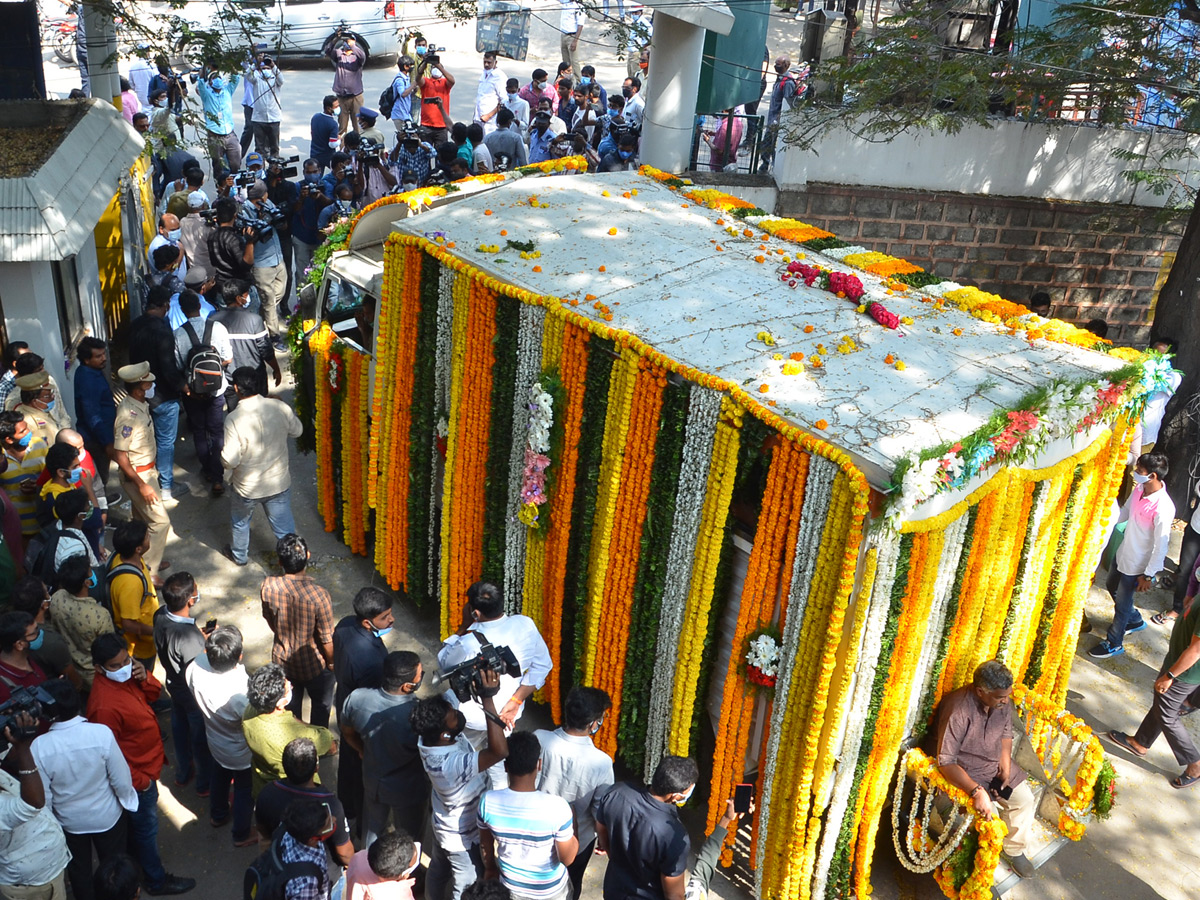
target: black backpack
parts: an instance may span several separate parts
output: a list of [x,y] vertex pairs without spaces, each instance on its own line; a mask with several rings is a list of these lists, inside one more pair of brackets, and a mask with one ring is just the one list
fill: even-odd
[[223,361],[211,342],[213,323],[211,317],[206,321],[202,341],[197,335],[190,321],[183,323],[192,344],[185,361],[184,372],[189,388],[194,395],[214,395],[219,391],[223,377]]
[[[123,562],[115,565],[117,554],[113,553],[109,558],[105,568],[104,578],[98,581],[92,597],[111,614],[113,610],[111,598],[111,586],[116,577],[125,574],[133,574],[138,576],[142,583],[143,591],[143,603],[146,596],[154,593],[142,567],[134,564]],[[122,631],[118,620],[117,625],[117,632]]]
[[389,120],[395,103],[398,98],[398,93],[395,89],[395,78],[392,83],[380,94],[377,106],[381,117]]
[[327,878],[326,868],[310,861],[283,862],[281,852],[281,832],[272,841],[268,849],[256,858],[245,870],[243,886],[243,900],[284,900],[287,885],[292,879],[306,876],[315,877],[319,880],[321,896],[326,896],[325,886]]
[[74,541],[82,545],[84,556],[89,552],[86,542],[77,536],[60,529],[56,520],[48,525],[30,540],[24,560],[26,571],[40,578],[52,592],[58,589],[55,560],[59,543],[63,540]]

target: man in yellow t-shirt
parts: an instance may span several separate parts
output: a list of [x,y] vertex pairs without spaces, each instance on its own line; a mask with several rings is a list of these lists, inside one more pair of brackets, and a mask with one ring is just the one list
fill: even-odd
[[148,671],[153,672],[156,650],[153,638],[153,620],[158,604],[151,573],[143,558],[149,547],[148,527],[145,522],[135,520],[121,524],[116,530],[113,541],[116,554],[110,565],[109,571],[120,565],[132,566],[141,570],[141,576],[133,572],[124,572],[113,577],[109,585],[109,594],[112,605],[114,620],[118,630],[124,634],[129,654],[143,664]]

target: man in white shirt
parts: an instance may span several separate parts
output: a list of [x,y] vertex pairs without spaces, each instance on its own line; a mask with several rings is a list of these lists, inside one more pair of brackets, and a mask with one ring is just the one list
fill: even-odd
[[[147,58],[140,56],[136,56],[130,61],[128,80],[135,91],[139,100],[142,104],[149,105],[151,101],[149,94],[150,84],[157,72],[155,65]],[[138,50],[144,52],[149,49],[145,43],[139,45]]]
[[47,806],[45,790],[30,748],[38,722],[27,713],[18,713],[14,720],[18,734],[11,728],[4,729],[3,737],[11,746],[6,759],[16,777],[0,770],[0,896],[18,898],[62,898],[66,896],[65,869],[71,858],[62,829]]
[[482,124],[486,136],[496,129],[495,116],[507,98],[506,93],[507,75],[497,66],[497,50],[486,50],[483,56],[483,70],[477,89],[473,121]]
[[59,679],[44,683],[43,688],[51,694],[57,707],[56,719],[48,732],[33,739],[31,752],[40,775],[51,811],[62,827],[72,859],[67,865],[67,877],[76,900],[93,900],[92,876],[93,848],[100,859],[126,852],[126,818],[123,811],[135,812],[138,807],[138,795],[133,786],[130,770],[113,733],[107,726],[89,722],[81,716],[79,695],[68,682]]
[[[543,113],[549,116],[549,127],[548,129],[553,136],[557,136],[565,133],[567,129],[567,125],[562,118],[553,113],[552,102],[546,98],[542,98],[538,103],[538,115]],[[531,136],[535,130],[531,127],[527,140],[527,145],[532,140]]]
[[[182,234],[180,220],[175,214],[165,213],[158,219],[158,232],[147,247],[147,261],[151,273],[156,273],[160,271],[154,261],[155,252],[159,247],[169,245],[175,247],[180,247],[180,239]],[[180,262],[175,274],[178,278],[183,279],[187,272],[187,262],[185,257]]]
[[[477,582],[468,589],[459,630],[445,641],[438,655],[439,666],[446,670],[477,655],[481,646],[479,635],[495,646],[511,648],[520,668],[520,676],[501,675],[499,691],[495,699],[503,725],[511,731],[522,714],[524,703],[545,681],[553,666],[547,646],[533,621],[524,615],[505,615],[503,595],[499,587],[486,582]],[[459,707],[465,716],[467,737],[476,748],[482,746],[487,726],[484,709],[478,701],[470,700]],[[505,787],[507,779],[500,767],[489,773],[493,789]],[[452,691],[446,691],[446,700],[457,703]]]
[[[1165,360],[1159,365],[1166,370],[1162,380],[1164,389],[1153,390],[1147,397],[1142,423],[1142,450],[1149,453],[1157,442],[1162,421],[1167,403],[1178,388],[1182,381],[1182,374],[1171,367]],[[1176,353],[1177,342],[1171,338],[1162,338],[1152,342],[1149,349],[1165,355]]]
[[644,16],[644,7],[640,5],[635,5],[630,7],[630,20],[627,26],[627,36],[626,51],[627,73],[630,78],[638,75],[640,71],[639,63],[642,51],[650,46],[653,33],[652,20]]
[[254,95],[251,123],[256,152],[267,158],[279,156],[281,112],[280,91],[284,84],[284,77],[272,58],[262,54],[247,70],[248,91],[253,87]]
[[562,61],[570,63],[572,72],[578,73],[581,69],[578,59],[578,46],[582,32],[585,13],[581,5],[575,0],[560,0],[561,11],[559,29],[561,33],[560,44]]
[[279,400],[258,395],[258,372],[246,365],[234,371],[232,381],[238,400],[237,407],[226,417],[221,462],[228,471],[231,490],[232,538],[229,556],[239,565],[246,564],[249,545],[250,521],[255,504],[262,504],[277,540],[296,531],[290,500],[289,439],[301,435],[302,425],[290,406]]
[[427,873],[425,892],[427,897],[445,900],[448,886],[452,889],[448,900],[460,900],[463,890],[483,875],[479,845],[478,802],[486,787],[486,771],[507,757],[508,748],[504,730],[498,721],[493,698],[501,685],[496,672],[487,670],[479,673],[478,690],[481,708],[487,712],[487,741],[484,749],[476,750],[464,735],[466,720],[463,712],[441,697],[418,701],[409,722],[419,738],[418,749],[432,788],[432,829],[435,840]]
[[[189,388],[182,401],[191,431],[202,474],[212,486],[213,497],[224,494],[224,475],[221,457],[224,444],[225,404],[225,392],[228,386],[225,372],[232,363],[233,356],[232,343],[224,325],[204,314],[202,297],[193,290],[181,292],[179,302],[186,321],[174,331],[176,359]],[[219,385],[214,392],[201,392],[191,383],[188,361],[194,348],[211,346],[220,358],[222,366]]]
[[542,749],[538,789],[561,798],[569,803],[573,811],[579,849],[567,870],[575,900],[580,896],[583,876],[595,848],[595,822],[592,812],[593,801],[601,798],[615,782],[612,759],[593,744],[592,737],[603,724],[607,712],[612,706],[608,693],[596,688],[575,686],[570,691],[564,705],[562,726],[553,731],[539,730],[535,732]]
[[530,107],[529,102],[522,98],[519,93],[520,87],[519,80],[515,78],[508,78],[506,85],[506,98],[503,105],[513,113],[514,123],[519,128],[519,132],[522,137],[527,133],[530,120]]
[[1121,511],[1118,522],[1127,522],[1123,541],[1118,549],[1106,585],[1114,599],[1114,617],[1105,639],[1087,651],[1092,659],[1103,659],[1124,653],[1123,640],[1125,635],[1145,629],[1148,625],[1134,605],[1134,594],[1147,591],[1154,586],[1165,562],[1175,510],[1174,504],[1165,488],[1164,480],[1169,470],[1168,458],[1162,454],[1151,453],[1139,455],[1133,475],[1135,486]]
[[232,783],[232,839],[237,848],[257,842],[253,829],[252,758],[242,727],[243,715],[248,704],[247,693],[248,676],[242,663],[243,641],[240,629],[231,625],[217,627],[205,642],[205,653],[196,657],[185,671],[186,682],[205,721],[207,740],[214,764],[210,805],[210,821],[217,826],[230,819],[230,787]]
[[637,76],[632,76],[624,80],[622,93],[626,101],[624,116],[632,129],[640,128],[644,117],[645,103],[641,94],[642,82]]

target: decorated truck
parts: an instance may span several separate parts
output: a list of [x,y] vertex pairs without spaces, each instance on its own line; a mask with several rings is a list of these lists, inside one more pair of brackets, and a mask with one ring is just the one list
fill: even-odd
[[[587,176],[563,171],[499,180],[442,198],[393,197],[355,221],[327,269],[324,297],[344,278],[368,295],[370,334],[351,346],[324,315],[306,324],[315,398],[312,411],[324,521],[414,603],[437,605],[444,635],[455,627],[467,585],[483,578],[502,586],[508,610],[532,617],[546,638],[555,666],[540,696],[558,720],[567,689],[581,683],[607,690],[614,705],[595,741],[634,773],[648,776],[665,753],[695,755],[703,773],[697,797],[713,824],[736,783],[752,780],[758,788],[757,812],[725,859],[746,869],[760,898],[868,896],[877,834],[890,801],[899,856],[914,871],[933,871],[948,896],[986,897],[1011,874],[999,859],[1003,822],[978,819],[917,746],[942,695],[969,682],[978,663],[999,657],[1020,682],[1015,698],[1044,821],[1035,863],[1112,806],[1113,773],[1089,728],[1063,710],[1083,608],[1145,398],[1169,371],[1165,360],[1110,346],[1091,334],[970,286],[961,286],[798,221],[769,215],[734,197],[652,170]],[[930,798],[941,789],[962,807],[940,833],[930,825]]]

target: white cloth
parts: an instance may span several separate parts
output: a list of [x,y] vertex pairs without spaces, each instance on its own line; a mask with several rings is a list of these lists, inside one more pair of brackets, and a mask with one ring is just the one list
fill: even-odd
[[53,881],[65,868],[71,857],[61,828],[47,805],[37,809],[24,802],[20,796],[20,781],[0,769],[0,885],[40,886]]
[[[147,59],[136,57],[130,63],[128,79],[140,102],[147,106],[151,105],[148,93],[150,84],[157,72],[157,68]],[[11,882],[4,882],[0,879],[0,883],[13,883]]]
[[469,742],[461,733],[452,745],[427,747],[422,738],[418,746],[423,765],[430,779],[432,790],[432,830],[439,845],[448,852],[465,851],[471,845],[479,843],[477,812],[478,801],[486,787],[486,777],[479,769],[479,753],[472,748]]
[[1147,496],[1143,494],[1143,485],[1136,485],[1122,508],[1118,522],[1127,522],[1122,543],[1116,554],[1117,570],[1126,575],[1144,575],[1151,578],[1162,570],[1167,552],[1171,530],[1176,508],[1165,487]]
[[[480,632],[496,647],[510,647],[518,662],[522,673],[520,679],[501,674],[499,690],[493,701],[497,710],[501,710],[520,686],[527,685],[539,689],[554,666],[544,640],[533,621],[524,615],[503,615],[496,619],[473,624],[466,636],[451,635],[444,643],[438,655],[439,664],[443,671],[478,654],[480,645],[473,633]],[[446,699],[460,708],[466,718],[467,728],[475,731],[486,732],[487,722],[481,705],[475,700],[459,705],[452,691],[447,690]],[[523,711],[523,704],[515,716],[518,721]]]
[[485,173],[489,173],[494,171],[494,160],[491,152],[486,143],[481,143],[473,147],[474,169],[476,174]]
[[137,793],[133,786],[130,770],[111,730],[105,725],[89,722],[80,715],[67,721],[53,723],[48,732],[33,739],[31,750],[46,790],[47,804],[63,829],[74,834],[101,833],[113,827],[122,814],[122,809],[134,812],[138,807]]
[[55,524],[58,529],[66,534],[65,538],[60,538],[55,548],[55,570],[59,569],[66,560],[76,555],[87,555],[90,566],[95,567],[99,565],[84,534],[79,529],[69,528],[63,528],[62,523],[56,520]]
[[[212,345],[225,364],[231,362],[233,355],[232,344],[227,330],[223,324],[214,320],[210,336]],[[190,336],[182,324],[174,332],[177,362],[186,377],[185,363],[193,345]],[[207,303],[201,298],[201,316],[185,319],[195,331],[198,341],[203,342],[207,315],[203,307]],[[223,369],[221,383],[218,393],[224,394],[229,384]],[[210,305],[208,312],[214,311]]]
[[[172,295],[168,308],[167,320],[173,331],[181,328],[188,319],[183,314],[180,303],[180,294]],[[200,294],[200,314],[199,319],[202,324],[211,313],[215,312],[215,308],[207,300],[204,296]],[[203,327],[197,329],[198,337],[203,338]]]
[[1166,405],[1181,383],[1182,375],[1178,372],[1172,369],[1168,378],[1170,385],[1170,391],[1156,391],[1150,394],[1147,399],[1142,422],[1143,433],[1142,438],[1143,444],[1153,444],[1157,441]]
[[[148,246],[147,251],[147,256],[148,268],[153,274],[159,271],[155,265],[153,259],[155,250],[159,247],[169,244],[176,247],[180,246],[179,241],[171,241],[164,235],[157,233]],[[174,274],[182,281],[185,277],[187,272],[187,261],[185,252]]]
[[206,655],[201,653],[185,671],[185,680],[205,720],[207,740],[211,755],[221,766],[234,772],[249,768],[252,762],[251,752],[245,740],[242,724],[244,712],[248,703],[247,692],[248,676],[241,662],[228,672],[220,673],[213,671]]
[[253,111],[251,117],[251,122],[276,123],[281,121],[280,89],[284,86],[284,77],[281,71],[276,67],[266,70],[251,68],[247,75],[247,93],[253,88]]
[[290,406],[277,399],[254,396],[240,400],[238,407],[226,416],[221,464],[229,471],[229,480],[240,497],[252,500],[265,498],[281,493],[290,487],[288,440],[302,434],[302,424]]
[[522,136],[528,131],[530,120],[530,107],[528,102],[519,96],[515,95],[510,100],[506,94],[504,102],[504,106],[514,113],[514,123],[518,125]]
[[[575,0],[560,0],[560,31],[565,34],[575,34],[582,26],[585,16],[582,6]],[[576,77],[580,73],[574,73]]]
[[503,71],[498,68],[484,71],[480,78],[477,88],[473,121],[483,124],[485,135],[496,129],[497,125],[494,116],[487,121],[483,121],[482,116],[491,112],[506,101],[507,97],[506,87],[507,77]]
[[644,115],[645,103],[640,92],[627,99],[623,114],[629,124],[633,129],[641,126]]
[[539,790],[560,797],[568,802],[574,811],[576,830],[580,848],[585,849],[595,838],[595,821],[591,811],[593,800],[603,795],[615,782],[612,759],[596,747],[590,737],[569,734],[561,727],[552,731],[539,729],[535,732],[542,749],[540,778],[537,786]]

